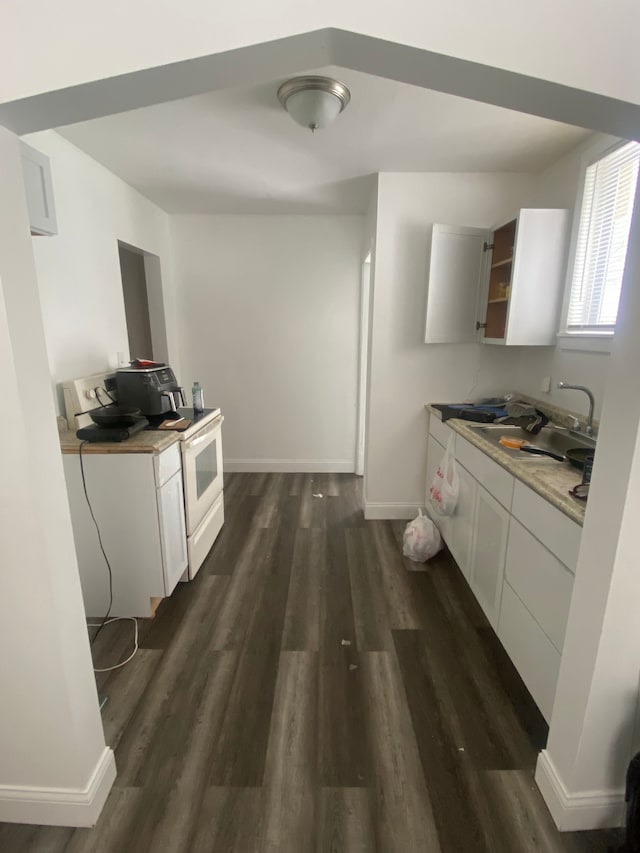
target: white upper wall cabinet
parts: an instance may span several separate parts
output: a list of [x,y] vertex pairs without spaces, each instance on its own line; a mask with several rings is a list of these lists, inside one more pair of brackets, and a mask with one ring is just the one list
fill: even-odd
[[425,343],[457,343],[478,340],[492,344],[530,346],[555,344],[565,273],[571,212],[563,209],[522,209],[514,219],[490,231],[468,228],[434,225],[428,287]]
[[32,235],[43,235],[50,236],[58,233],[54,202],[50,163],[49,158],[43,154],[25,143],[21,141],[21,151],[23,175],[30,225]]

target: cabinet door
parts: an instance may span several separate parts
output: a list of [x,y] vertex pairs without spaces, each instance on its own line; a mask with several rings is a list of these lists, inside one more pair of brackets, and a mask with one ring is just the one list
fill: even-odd
[[433,508],[430,502],[429,490],[435,476],[438,466],[444,455],[445,449],[431,434],[428,438],[427,461],[427,479],[425,493],[425,505],[427,513],[434,522],[445,542],[449,545],[450,530],[452,516],[440,516]]
[[471,554],[476,496],[476,481],[462,466],[458,465],[458,471],[460,488],[458,500],[455,511],[451,517],[447,543],[454,558],[467,580],[470,576]]
[[565,279],[571,217],[569,209],[524,209],[519,212],[514,258],[511,299],[507,329],[507,344],[518,345],[555,345]]
[[484,318],[482,343],[516,345],[555,345],[559,311],[565,279],[570,219],[570,211],[563,209],[521,209],[516,218],[492,231],[489,243],[482,308],[479,313]]
[[37,235],[52,235],[57,234],[57,226],[50,166],[49,160],[45,155],[22,142],[21,147],[21,153],[24,184],[30,223],[31,233]]
[[480,285],[483,269],[483,247],[488,235],[484,229],[434,224],[433,228],[428,279],[425,336],[425,343],[453,343],[472,342],[477,340],[476,325]]
[[180,579],[187,567],[187,550],[182,478],[182,474],[179,470],[175,475],[168,480],[157,492],[160,527],[165,594],[170,595]]
[[506,509],[481,486],[477,483],[476,492],[470,576],[470,585],[491,625],[496,631],[499,617],[510,516]]

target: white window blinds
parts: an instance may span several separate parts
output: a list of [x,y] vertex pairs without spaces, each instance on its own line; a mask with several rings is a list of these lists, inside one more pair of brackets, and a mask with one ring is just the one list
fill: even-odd
[[575,333],[613,333],[616,323],[640,158],[640,143],[632,142],[618,148],[587,168],[577,241],[567,321],[567,331]]

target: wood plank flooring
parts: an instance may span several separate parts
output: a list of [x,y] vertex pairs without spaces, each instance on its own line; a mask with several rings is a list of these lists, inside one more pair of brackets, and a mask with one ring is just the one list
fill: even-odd
[[[620,831],[558,834],[533,781],[534,762],[547,737],[545,724],[451,558],[443,552],[421,572],[401,556],[402,523],[363,521],[360,479],[350,475],[229,474],[225,478],[226,525],[195,581],[181,586],[160,606],[155,619],[141,623],[140,652],[126,668],[97,677],[100,691],[110,697],[103,716],[107,741],[115,750],[119,775],[97,827],[88,830],[0,824],[0,851],[14,853],[332,853],[593,853],[622,842]],[[109,666],[126,656],[131,645],[131,623],[106,626],[94,647],[96,666]]]

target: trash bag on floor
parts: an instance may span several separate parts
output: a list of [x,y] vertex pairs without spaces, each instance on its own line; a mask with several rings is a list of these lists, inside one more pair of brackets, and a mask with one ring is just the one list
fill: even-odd
[[440,533],[432,520],[419,509],[419,515],[407,524],[403,537],[403,555],[415,562],[426,562],[442,549],[442,542]]

